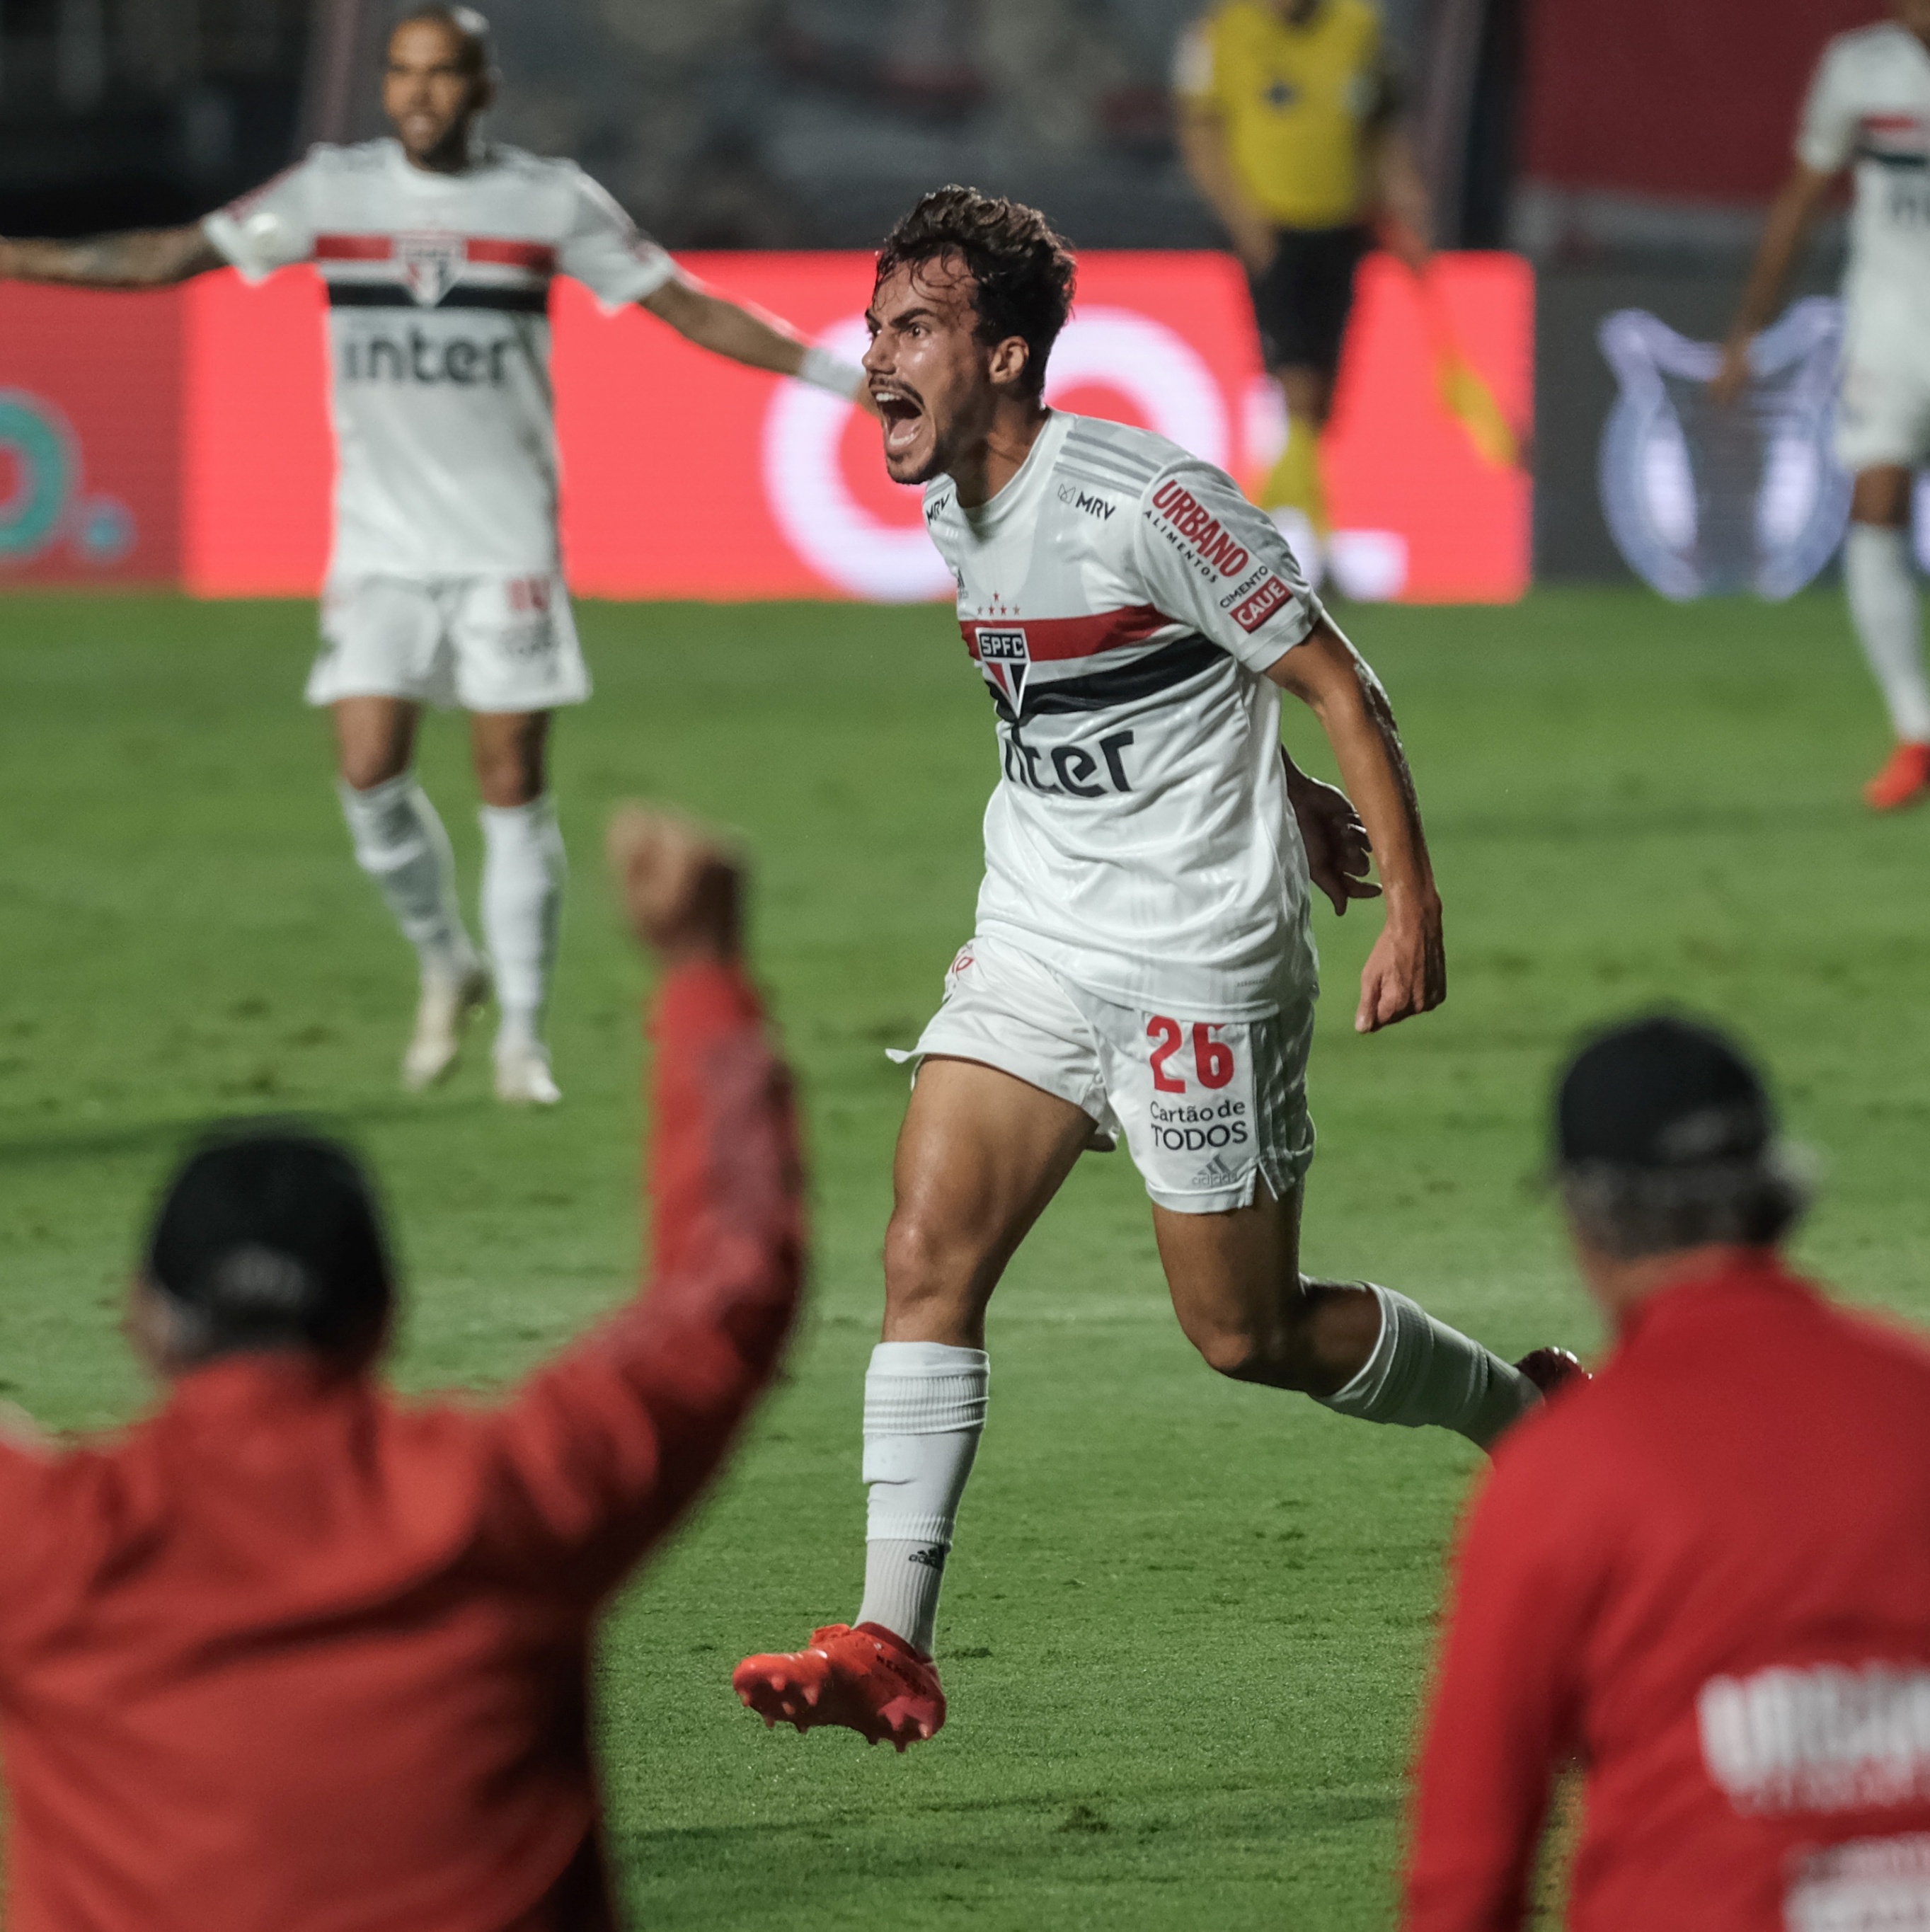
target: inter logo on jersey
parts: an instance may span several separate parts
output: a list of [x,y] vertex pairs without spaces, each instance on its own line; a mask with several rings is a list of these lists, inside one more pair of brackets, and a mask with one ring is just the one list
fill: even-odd
[[1031,660],[1025,633],[1022,628],[975,626],[977,655],[983,674],[1003,694],[1015,716],[1021,711],[1025,681]]
[[467,263],[467,248],[464,236],[441,231],[398,233],[394,238],[393,257],[415,302],[424,307],[436,306],[452,286]]

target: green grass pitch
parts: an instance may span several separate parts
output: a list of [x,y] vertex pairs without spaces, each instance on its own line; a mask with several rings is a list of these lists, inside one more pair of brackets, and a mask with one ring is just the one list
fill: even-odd
[[[599,1672],[614,1851],[640,1922],[654,1928],[1371,1928],[1388,1924],[1406,1762],[1433,1628],[1442,1544],[1478,1457],[1457,1439],[1349,1424],[1301,1401],[1218,1382],[1190,1355],[1166,1306],[1142,1192],[1123,1155],[1087,1160],[1013,1267],[992,1313],[995,1402],[949,1583],[941,1634],[953,1718],[941,1738],[899,1759],[844,1734],[767,1734],[728,1690],[734,1660],[854,1611],[860,1574],[859,1387],[881,1298],[877,1258],[905,1080],[882,1049],[910,1043],[972,918],[980,807],[995,772],[989,708],[941,610],[587,607],[581,615],[599,696],[559,728],[557,782],[576,864],[554,1024],[564,1108],[542,1118],[505,1113],[487,1098],[484,1054],[427,1099],[405,1098],[392,1076],[413,998],[409,958],[347,856],[319,725],[296,698],[314,622],[304,606],[12,598],[0,628],[0,1391],[62,1428],[110,1424],[145,1399],[116,1332],[119,1291],[150,1192],[193,1124],[218,1113],[296,1110],[338,1126],[369,1150],[387,1183],[413,1288],[398,1372],[407,1386],[507,1378],[624,1292],[635,1260],[640,971],[616,932],[598,870],[599,817],[620,794],[668,796],[744,827],[759,859],[757,957],[802,1076],[815,1166],[816,1294],[788,1377],[720,1492],[614,1616]],[[1772,1064],[1793,1130],[1826,1156],[1827,1190],[1802,1252],[1854,1297],[1925,1316],[1930,818],[1871,819],[1855,791],[1884,748],[1880,716],[1835,598],[1673,609],[1639,594],[1545,592],[1513,610],[1360,610],[1351,621],[1403,718],[1446,897],[1452,992],[1442,1012],[1364,1042],[1349,1032],[1356,971],[1378,915],[1318,916],[1328,986],[1311,1080],[1322,1146],[1310,1184],[1309,1265],[1396,1283],[1503,1351],[1597,1342],[1535,1182],[1550,1070],[1580,1027],[1652,1001],[1682,1002],[1734,1022]],[[459,734],[434,725],[423,761],[473,888],[478,837]],[[1290,741],[1324,770],[1306,717]]]

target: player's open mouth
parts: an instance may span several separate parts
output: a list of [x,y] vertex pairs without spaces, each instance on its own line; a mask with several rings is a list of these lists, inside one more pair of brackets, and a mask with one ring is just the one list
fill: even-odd
[[908,452],[916,440],[923,412],[922,404],[907,392],[896,387],[883,387],[873,390],[873,398],[884,422],[885,450],[887,455]]

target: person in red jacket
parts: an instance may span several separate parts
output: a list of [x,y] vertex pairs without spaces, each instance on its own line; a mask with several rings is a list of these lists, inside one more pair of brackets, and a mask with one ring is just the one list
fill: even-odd
[[1666,1018],[1617,1028],[1585,1048],[1566,1073],[1557,1100],[1558,1178],[1583,1278],[1616,1331],[1607,1366],[1524,1421],[1502,1442],[1467,1526],[1421,1766],[1403,1923],[1409,1932],[1502,1932],[1526,1923],[1529,1880],[1553,1770],[1577,1757],[1586,1778],[1585,1826],[1572,1869],[1569,1923],[1578,1932],[1903,1932],[1930,1927],[1930,1349],[1886,1323],[1844,1311],[1787,1267],[1777,1248],[1803,1206],[1759,1078],[1720,1035]]
[[393,1275],[368,1181],[343,1149],[300,1133],[260,1131],[209,1142],[191,1157],[164,1198],[132,1295],[130,1334],[167,1385],[159,1410],[122,1436],[68,1448],[0,1441],[0,1734],[11,1816],[6,1922],[12,1932],[584,1932],[614,1924],[587,1719],[590,1646],[602,1606],[715,1471],[779,1358],[800,1291],[801,1184],[788,1086],[738,956],[737,869],[717,847],[677,822],[632,811],[613,826],[611,852],[632,919],[666,968],[655,1012],[654,1269],[638,1300],[498,1402],[398,1400],[375,1372],[393,1301]]

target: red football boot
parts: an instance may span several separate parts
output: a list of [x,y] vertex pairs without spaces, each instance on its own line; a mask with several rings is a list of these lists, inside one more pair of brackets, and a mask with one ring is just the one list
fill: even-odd
[[1514,1364],[1517,1371],[1526,1377],[1541,1392],[1544,1400],[1570,1384],[1585,1384],[1592,1380],[1591,1374],[1582,1367],[1574,1353],[1560,1347],[1550,1346],[1536,1349]]
[[1862,788],[1865,801],[1872,809],[1881,812],[1892,811],[1918,802],[1930,789],[1930,743],[1906,742],[1898,743],[1880,771]]
[[734,1670],[732,1683],[741,1700],[773,1727],[782,1719],[801,1732],[822,1725],[853,1728],[872,1743],[889,1740],[901,1754],[909,1743],[933,1737],[946,1720],[946,1700],[933,1662],[882,1624],[864,1623],[854,1628],[839,1623],[815,1630],[809,1647],[798,1652],[748,1656]]

